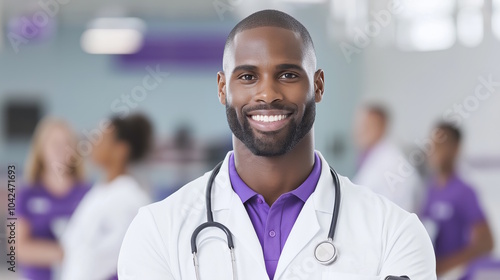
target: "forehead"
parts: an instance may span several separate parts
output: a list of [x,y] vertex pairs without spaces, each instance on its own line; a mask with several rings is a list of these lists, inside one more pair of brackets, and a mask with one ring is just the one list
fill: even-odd
[[434,141],[437,146],[445,147],[448,146],[455,146],[459,143],[453,138],[453,136],[450,131],[441,128],[437,128],[433,133],[435,134],[432,136],[438,140]]
[[61,124],[51,124],[42,135],[42,139],[50,139],[64,137],[70,136],[70,132],[68,128]]
[[382,120],[381,116],[377,113],[371,110],[367,109],[362,109],[358,111],[358,117],[361,121],[370,122],[377,122]]
[[260,27],[244,30],[236,34],[229,48],[225,58],[228,67],[246,64],[259,66],[260,65],[291,63],[302,65],[312,62],[311,55],[312,50],[304,42],[299,33],[284,28],[276,27]]

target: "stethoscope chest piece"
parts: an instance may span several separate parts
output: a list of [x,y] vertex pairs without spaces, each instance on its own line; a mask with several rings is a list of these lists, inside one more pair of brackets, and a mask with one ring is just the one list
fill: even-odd
[[328,240],[323,241],[316,246],[315,249],[314,255],[316,259],[320,264],[327,265],[332,264],[336,259],[338,254],[337,250],[332,241],[332,240],[328,239]]

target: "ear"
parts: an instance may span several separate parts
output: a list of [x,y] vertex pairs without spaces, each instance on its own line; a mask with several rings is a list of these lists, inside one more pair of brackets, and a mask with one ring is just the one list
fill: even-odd
[[223,71],[219,71],[217,74],[218,93],[218,97],[220,102],[222,105],[226,105],[226,82],[225,75]]
[[324,90],[324,72],[322,69],[318,69],[315,73],[314,78],[314,88],[315,100],[317,103],[321,101],[323,96]]

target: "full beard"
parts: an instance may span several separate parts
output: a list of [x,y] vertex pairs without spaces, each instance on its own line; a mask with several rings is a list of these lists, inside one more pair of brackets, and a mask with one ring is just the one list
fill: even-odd
[[[299,123],[291,121],[287,126],[280,130],[269,132],[263,132],[259,131],[259,136],[251,127],[246,114],[243,114],[243,120],[239,120],[235,108],[230,106],[226,103],[226,115],[229,126],[233,134],[256,156],[272,157],[284,155],[293,149],[311,130],[315,120],[316,108],[315,100],[312,99],[307,102],[302,119]],[[263,107],[259,106],[259,109],[283,109],[283,105],[270,105]]]

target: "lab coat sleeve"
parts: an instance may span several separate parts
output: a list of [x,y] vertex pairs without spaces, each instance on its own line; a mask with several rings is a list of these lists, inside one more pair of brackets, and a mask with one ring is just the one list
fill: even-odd
[[391,275],[401,276],[406,275],[413,280],[431,280],[436,279],[436,270],[435,257],[431,241],[425,229],[415,214],[411,214],[407,219],[396,228],[393,234],[389,236],[388,244],[384,256],[384,260],[380,275],[386,276]]
[[120,280],[140,280],[144,279],[153,280],[170,280],[174,279],[170,269],[166,250],[160,234],[157,227],[153,216],[149,209],[146,207],[141,209],[130,225],[128,229],[122,244],[118,262],[118,276]]

